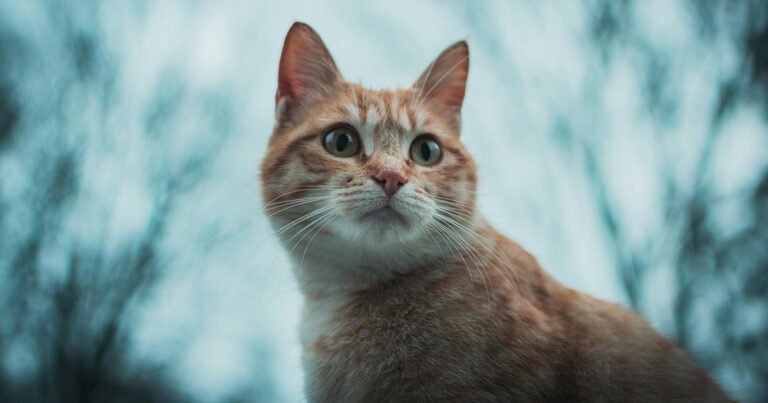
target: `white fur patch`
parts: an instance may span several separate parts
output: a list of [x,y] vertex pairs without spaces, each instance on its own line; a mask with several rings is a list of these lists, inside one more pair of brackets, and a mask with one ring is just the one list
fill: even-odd
[[345,107],[348,113],[348,121],[352,124],[357,127],[361,127],[363,123],[360,117],[360,113],[359,109],[355,103],[350,102],[345,105]]
[[365,122],[361,126],[365,153],[368,155],[372,155],[374,151],[374,144],[373,140],[374,136],[374,130],[376,126],[381,118],[381,116],[377,108],[372,105],[367,109]]
[[427,117],[427,115],[425,111],[421,110],[416,113],[416,127],[424,127]]
[[317,341],[320,336],[326,336],[335,334],[332,320],[333,316],[340,308],[344,306],[345,299],[339,295],[335,295],[329,297],[311,301],[311,303],[306,304],[304,308],[303,317],[300,324],[300,338],[305,347]]
[[405,131],[409,131],[413,130],[413,127],[411,127],[411,124],[407,111],[405,107],[403,107],[398,110],[398,120],[399,124],[403,127]]

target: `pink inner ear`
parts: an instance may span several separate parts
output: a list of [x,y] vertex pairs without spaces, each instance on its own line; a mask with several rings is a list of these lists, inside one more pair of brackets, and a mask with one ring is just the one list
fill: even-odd
[[460,112],[464,98],[469,65],[469,54],[466,42],[460,41],[442,52],[427,70],[421,76],[413,86],[427,99],[440,105],[448,111],[456,114]]
[[312,97],[329,91],[336,83],[340,79],[340,75],[330,54],[317,34],[312,28],[305,24],[296,22],[291,28],[286,37],[280,61],[278,79],[278,87],[276,95],[276,101],[279,109],[282,102],[286,107],[301,103]]
[[448,84],[439,89],[436,94],[434,94],[430,97],[451,112],[458,113],[460,112],[465,94],[465,86],[463,85]]
[[284,63],[281,61],[279,72],[278,87],[276,95],[276,102],[279,104],[282,99],[285,103],[289,103],[293,100],[301,99],[301,97],[306,90],[306,84],[296,78],[297,74],[290,64],[291,61]]

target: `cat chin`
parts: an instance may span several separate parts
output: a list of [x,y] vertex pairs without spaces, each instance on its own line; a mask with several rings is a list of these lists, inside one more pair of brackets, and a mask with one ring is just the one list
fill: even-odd
[[362,223],[368,225],[375,225],[378,227],[390,228],[395,228],[404,226],[408,226],[408,222],[402,214],[393,208],[387,205],[387,206],[364,213],[359,220]]
[[358,218],[353,220],[338,222],[334,226],[335,232],[342,238],[353,243],[375,248],[379,248],[387,246],[400,245],[417,240],[423,232],[420,228],[417,219],[406,216],[388,207],[365,213]]

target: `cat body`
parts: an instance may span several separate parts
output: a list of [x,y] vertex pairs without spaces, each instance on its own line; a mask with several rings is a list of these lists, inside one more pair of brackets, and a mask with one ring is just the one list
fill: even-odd
[[477,257],[484,267],[509,265],[518,271],[513,285],[500,273],[489,270],[486,278],[467,278],[467,265],[460,258],[432,262],[432,266],[397,275],[376,287],[357,291],[308,294],[303,321],[302,336],[308,380],[307,391],[312,401],[332,402],[420,401],[459,402],[578,402],[582,401],[623,402],[691,402],[724,401],[723,397],[706,375],[672,343],[660,336],[636,315],[616,305],[606,303],[562,286],[543,272],[532,257],[521,248],[486,225],[478,229],[496,257]]
[[299,22],[288,33],[281,58],[277,97],[277,121],[261,171],[267,213],[291,259],[305,302],[301,328],[307,397],[312,402],[440,401],[447,402],[638,401],[717,402],[730,400],[685,353],[631,311],[564,287],[544,272],[530,254],[495,230],[475,209],[476,164],[460,142],[460,115],[468,70],[468,47],[463,41],[451,46],[433,62],[410,89],[374,90],[344,81],[317,33]]

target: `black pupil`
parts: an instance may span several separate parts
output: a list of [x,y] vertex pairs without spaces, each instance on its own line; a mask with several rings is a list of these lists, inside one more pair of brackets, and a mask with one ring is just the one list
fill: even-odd
[[428,142],[423,142],[420,147],[421,158],[422,157],[424,161],[428,161],[430,160],[431,152],[431,148]]
[[336,144],[336,148],[337,152],[342,152],[347,148],[348,144],[352,141],[350,135],[346,133],[342,133],[344,134],[340,134],[337,138]]

